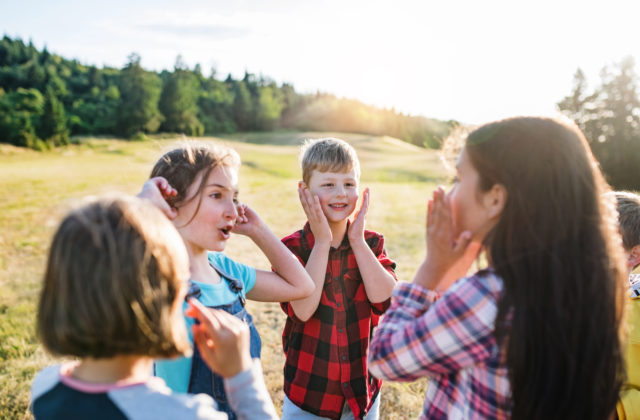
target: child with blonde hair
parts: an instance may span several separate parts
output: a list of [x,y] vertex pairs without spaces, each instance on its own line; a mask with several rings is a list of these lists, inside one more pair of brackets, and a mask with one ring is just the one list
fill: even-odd
[[[47,367],[36,376],[31,390],[31,408],[36,420],[125,419],[224,419],[226,415],[218,411],[212,399],[204,395],[194,396],[174,394],[160,379],[151,376],[154,357],[177,357],[191,351],[185,332],[181,311],[189,274],[187,253],[176,230],[157,209],[140,199],[115,196],[90,201],[68,214],[59,226],[51,245],[38,311],[38,333],[45,348],[55,355],[77,357],[78,361]],[[253,364],[248,347],[248,328],[240,321],[224,313],[210,312],[194,301],[188,313],[201,322],[193,331],[198,348],[211,367],[223,375],[232,405],[242,419],[277,418],[264,384],[259,364]]]
[[[315,283],[315,290],[309,298],[282,302],[287,319],[283,333],[283,345],[285,354],[283,419],[360,419],[373,420],[379,418],[379,410],[381,381],[368,373],[367,358],[370,337],[382,313],[387,309],[395,282],[395,264],[387,255],[382,234],[365,229],[365,219],[369,204],[369,188],[364,190],[360,207],[356,210],[359,193],[360,166],[356,153],[352,146],[340,139],[326,138],[307,142],[301,152],[302,179],[298,185],[299,198],[308,221],[302,229],[284,238],[283,242],[299,259]],[[348,219],[355,212],[353,220]]]

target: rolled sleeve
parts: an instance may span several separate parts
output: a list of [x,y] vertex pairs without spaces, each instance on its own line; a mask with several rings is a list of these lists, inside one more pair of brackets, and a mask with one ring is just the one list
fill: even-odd
[[477,275],[470,278],[461,279],[440,297],[434,292],[415,284],[400,283],[394,291],[391,306],[383,318],[371,342],[369,358],[369,368],[374,375],[382,379],[411,381],[425,376],[446,374],[463,369],[488,357],[495,346],[494,325],[497,312],[497,293],[501,288],[501,284],[494,275],[483,277]]

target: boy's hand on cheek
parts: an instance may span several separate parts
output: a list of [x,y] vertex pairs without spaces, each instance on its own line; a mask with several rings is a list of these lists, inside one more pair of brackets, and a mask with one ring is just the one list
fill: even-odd
[[308,188],[299,186],[298,191],[301,204],[309,222],[311,230],[315,238],[316,242],[325,242],[330,243],[332,239],[332,234],[326,217],[323,211],[318,197],[313,195]]
[[349,227],[348,236],[350,243],[353,243],[358,240],[364,240],[365,220],[369,205],[370,199],[370,193],[369,188],[366,188],[363,193],[363,197],[362,199],[360,208],[356,212],[353,220]]

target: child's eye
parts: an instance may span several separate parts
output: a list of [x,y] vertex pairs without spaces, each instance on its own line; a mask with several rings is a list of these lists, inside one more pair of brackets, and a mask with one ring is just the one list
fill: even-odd
[[238,197],[233,197],[233,203],[237,205],[239,202]]
[[212,198],[217,199],[221,198],[222,194],[219,192],[215,192],[208,195]]
[[324,187],[331,187],[334,185],[331,183],[326,183],[321,185]]

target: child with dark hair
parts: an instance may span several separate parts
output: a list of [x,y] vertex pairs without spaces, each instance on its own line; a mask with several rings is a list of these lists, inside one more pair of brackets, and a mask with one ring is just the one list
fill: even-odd
[[[395,289],[391,304],[373,337],[369,353],[370,371],[378,378],[408,382],[424,376],[429,378],[421,419],[455,419],[486,418],[602,420],[613,416],[624,373],[620,334],[625,301],[623,285],[626,275],[623,250],[619,243],[614,209],[601,198],[608,187],[581,131],[573,124],[552,119],[519,117],[487,124],[471,132],[457,161],[457,179],[449,193],[438,187],[428,205],[426,228],[428,252],[411,283],[402,283]],[[466,276],[481,247],[486,250],[487,268]]]
[[[182,318],[182,306],[189,276],[188,255],[175,228],[157,209],[140,199],[124,197],[112,197],[90,201],[67,215],[58,228],[51,246],[38,311],[38,333],[45,348],[55,355],[77,357],[79,361],[47,367],[36,376],[31,391],[31,408],[36,420],[167,419],[223,419],[228,417],[217,410],[213,399],[203,395],[195,396],[174,394],[159,378],[152,377],[153,358],[172,357],[191,353]],[[259,364],[253,364],[249,351],[249,330],[243,322],[225,313],[211,312],[193,301],[189,313],[201,322],[193,330],[195,341],[206,362],[224,377],[231,404],[242,419],[277,418],[264,384]]]
[[640,418],[640,275],[631,272],[640,265],[640,196],[630,192],[615,192],[618,214],[619,228],[627,261],[629,275],[630,301],[627,316],[627,323],[629,327],[629,334],[626,351],[627,380],[622,390],[617,408],[618,419],[633,419]]

